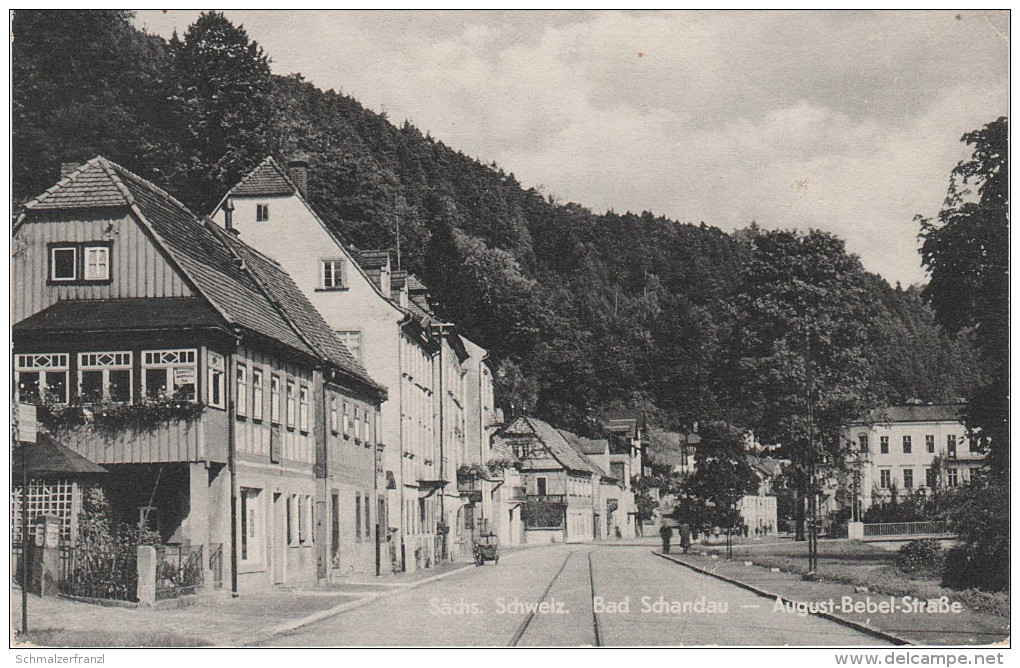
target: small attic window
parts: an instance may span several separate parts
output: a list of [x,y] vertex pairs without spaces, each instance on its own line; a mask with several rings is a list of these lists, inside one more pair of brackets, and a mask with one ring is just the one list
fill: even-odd
[[77,280],[77,247],[73,246],[71,247],[55,247],[51,249],[51,281],[67,281],[69,282]]
[[256,217],[257,222],[264,222],[269,220],[269,204],[257,204]]

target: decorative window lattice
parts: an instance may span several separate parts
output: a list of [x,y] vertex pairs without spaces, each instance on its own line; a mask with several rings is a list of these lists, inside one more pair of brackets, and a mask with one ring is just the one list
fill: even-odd
[[181,350],[144,351],[144,365],[149,366],[172,365],[195,365],[197,357],[197,351],[194,349],[185,349]]
[[[49,482],[29,480],[27,511],[30,531],[34,531],[34,522],[39,515],[52,515],[58,517],[61,523],[60,537],[62,542],[70,544],[77,528],[77,518],[81,502],[80,491],[76,483],[66,480]],[[22,533],[21,485],[11,488],[11,543],[20,545]]]
[[39,369],[67,369],[69,365],[67,354],[31,354],[29,355],[17,355],[17,361],[16,365],[18,370]]
[[132,363],[132,352],[103,352],[101,353],[79,353],[79,366],[82,368],[100,368],[123,367],[130,368]]

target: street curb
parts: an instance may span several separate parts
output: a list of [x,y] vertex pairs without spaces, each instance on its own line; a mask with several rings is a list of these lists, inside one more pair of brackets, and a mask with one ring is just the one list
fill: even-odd
[[[817,616],[858,631],[887,641],[897,645],[914,645],[915,643],[899,636],[831,613],[823,612],[808,612],[813,615]],[[767,591],[733,578],[719,574],[685,562],[668,555],[653,551],[651,552],[657,556],[685,567],[702,574],[707,575],[750,591],[760,596],[774,600],[778,599],[783,602],[796,603],[790,599]]]
[[475,567],[473,562],[460,568],[410,583],[404,586],[376,594],[370,594],[362,598],[341,604],[329,609],[312,614],[302,618],[278,625],[245,644],[250,646],[259,644],[267,641],[275,636],[290,632],[302,627],[363,606],[381,599],[386,598],[453,575]]

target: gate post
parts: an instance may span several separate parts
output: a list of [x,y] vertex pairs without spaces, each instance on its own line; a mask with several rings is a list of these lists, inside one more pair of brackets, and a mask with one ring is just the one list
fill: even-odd
[[137,598],[140,606],[154,606],[156,597],[156,549],[150,545],[138,545],[137,550],[137,572],[138,576],[137,587]]

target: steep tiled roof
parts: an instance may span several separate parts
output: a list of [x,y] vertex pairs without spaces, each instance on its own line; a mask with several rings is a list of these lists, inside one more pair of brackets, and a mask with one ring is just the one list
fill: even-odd
[[201,293],[215,305],[231,322],[285,344],[306,354],[314,356],[314,352],[291,327],[260,291],[258,287],[236,262],[234,257],[216,234],[178,201],[142,179],[113,163],[109,163],[133,197],[138,209],[175,260],[195,283]]
[[519,462],[519,459],[514,454],[512,446],[504,439],[496,434],[491,441],[491,454],[493,458],[502,458],[509,459],[515,462]]
[[378,389],[384,389],[372,381],[367,371],[353,356],[331,329],[322,316],[311,304],[289,276],[274,262],[225,232],[226,242],[244,259],[246,266],[255,276],[274,303],[293,324],[320,356],[348,374]]
[[958,403],[959,404],[906,405],[889,407],[877,409],[871,412],[867,419],[855,422],[854,424],[876,424],[943,421],[958,422],[962,420],[964,410],[967,405]]
[[644,416],[640,411],[632,410],[625,410],[608,413],[602,417],[602,426],[605,431],[625,435],[630,438],[636,438],[637,434],[637,429],[642,429],[646,426]]
[[414,274],[407,274],[407,285],[409,292],[416,292],[427,293],[429,289],[427,285],[423,282]]
[[212,309],[204,299],[193,297],[175,298],[131,298],[59,301],[13,326],[14,333],[65,332],[170,329],[181,327],[196,328],[211,328],[224,325],[223,319]]
[[[534,434],[556,460],[568,470],[595,473],[588,461],[566,441],[561,432],[544,421],[531,417],[521,417],[520,421],[527,426],[527,430]],[[521,433],[514,430],[508,430],[508,433]]]
[[228,195],[241,196],[283,196],[297,194],[298,190],[288,176],[286,171],[271,157],[267,157],[263,162],[250,172],[236,185],[229,191]]
[[390,251],[386,250],[353,250],[351,251],[359,265],[366,270],[373,269],[378,269],[388,264],[390,260]]
[[[63,188],[73,193],[82,174],[89,173],[89,188],[106,192],[112,187],[122,194],[124,204],[131,204],[165,250],[202,295],[227,322],[283,344],[306,355],[326,361],[374,388],[382,390],[354,359],[292,280],[280,267],[210,222],[201,220],[172,196],[122,167],[98,156],[26,208],[31,211],[47,198],[65,203],[50,208],[82,208],[88,200],[60,194]],[[100,179],[90,175],[102,175],[110,186],[100,186]]]
[[65,209],[74,208],[97,208],[127,206],[131,203],[126,194],[111,177],[105,159],[94,158],[80,167],[36,198],[25,204],[25,210]]
[[600,455],[607,452],[608,442],[606,439],[591,439],[577,435],[565,430],[559,430],[561,434],[572,446],[583,454],[588,455]]

